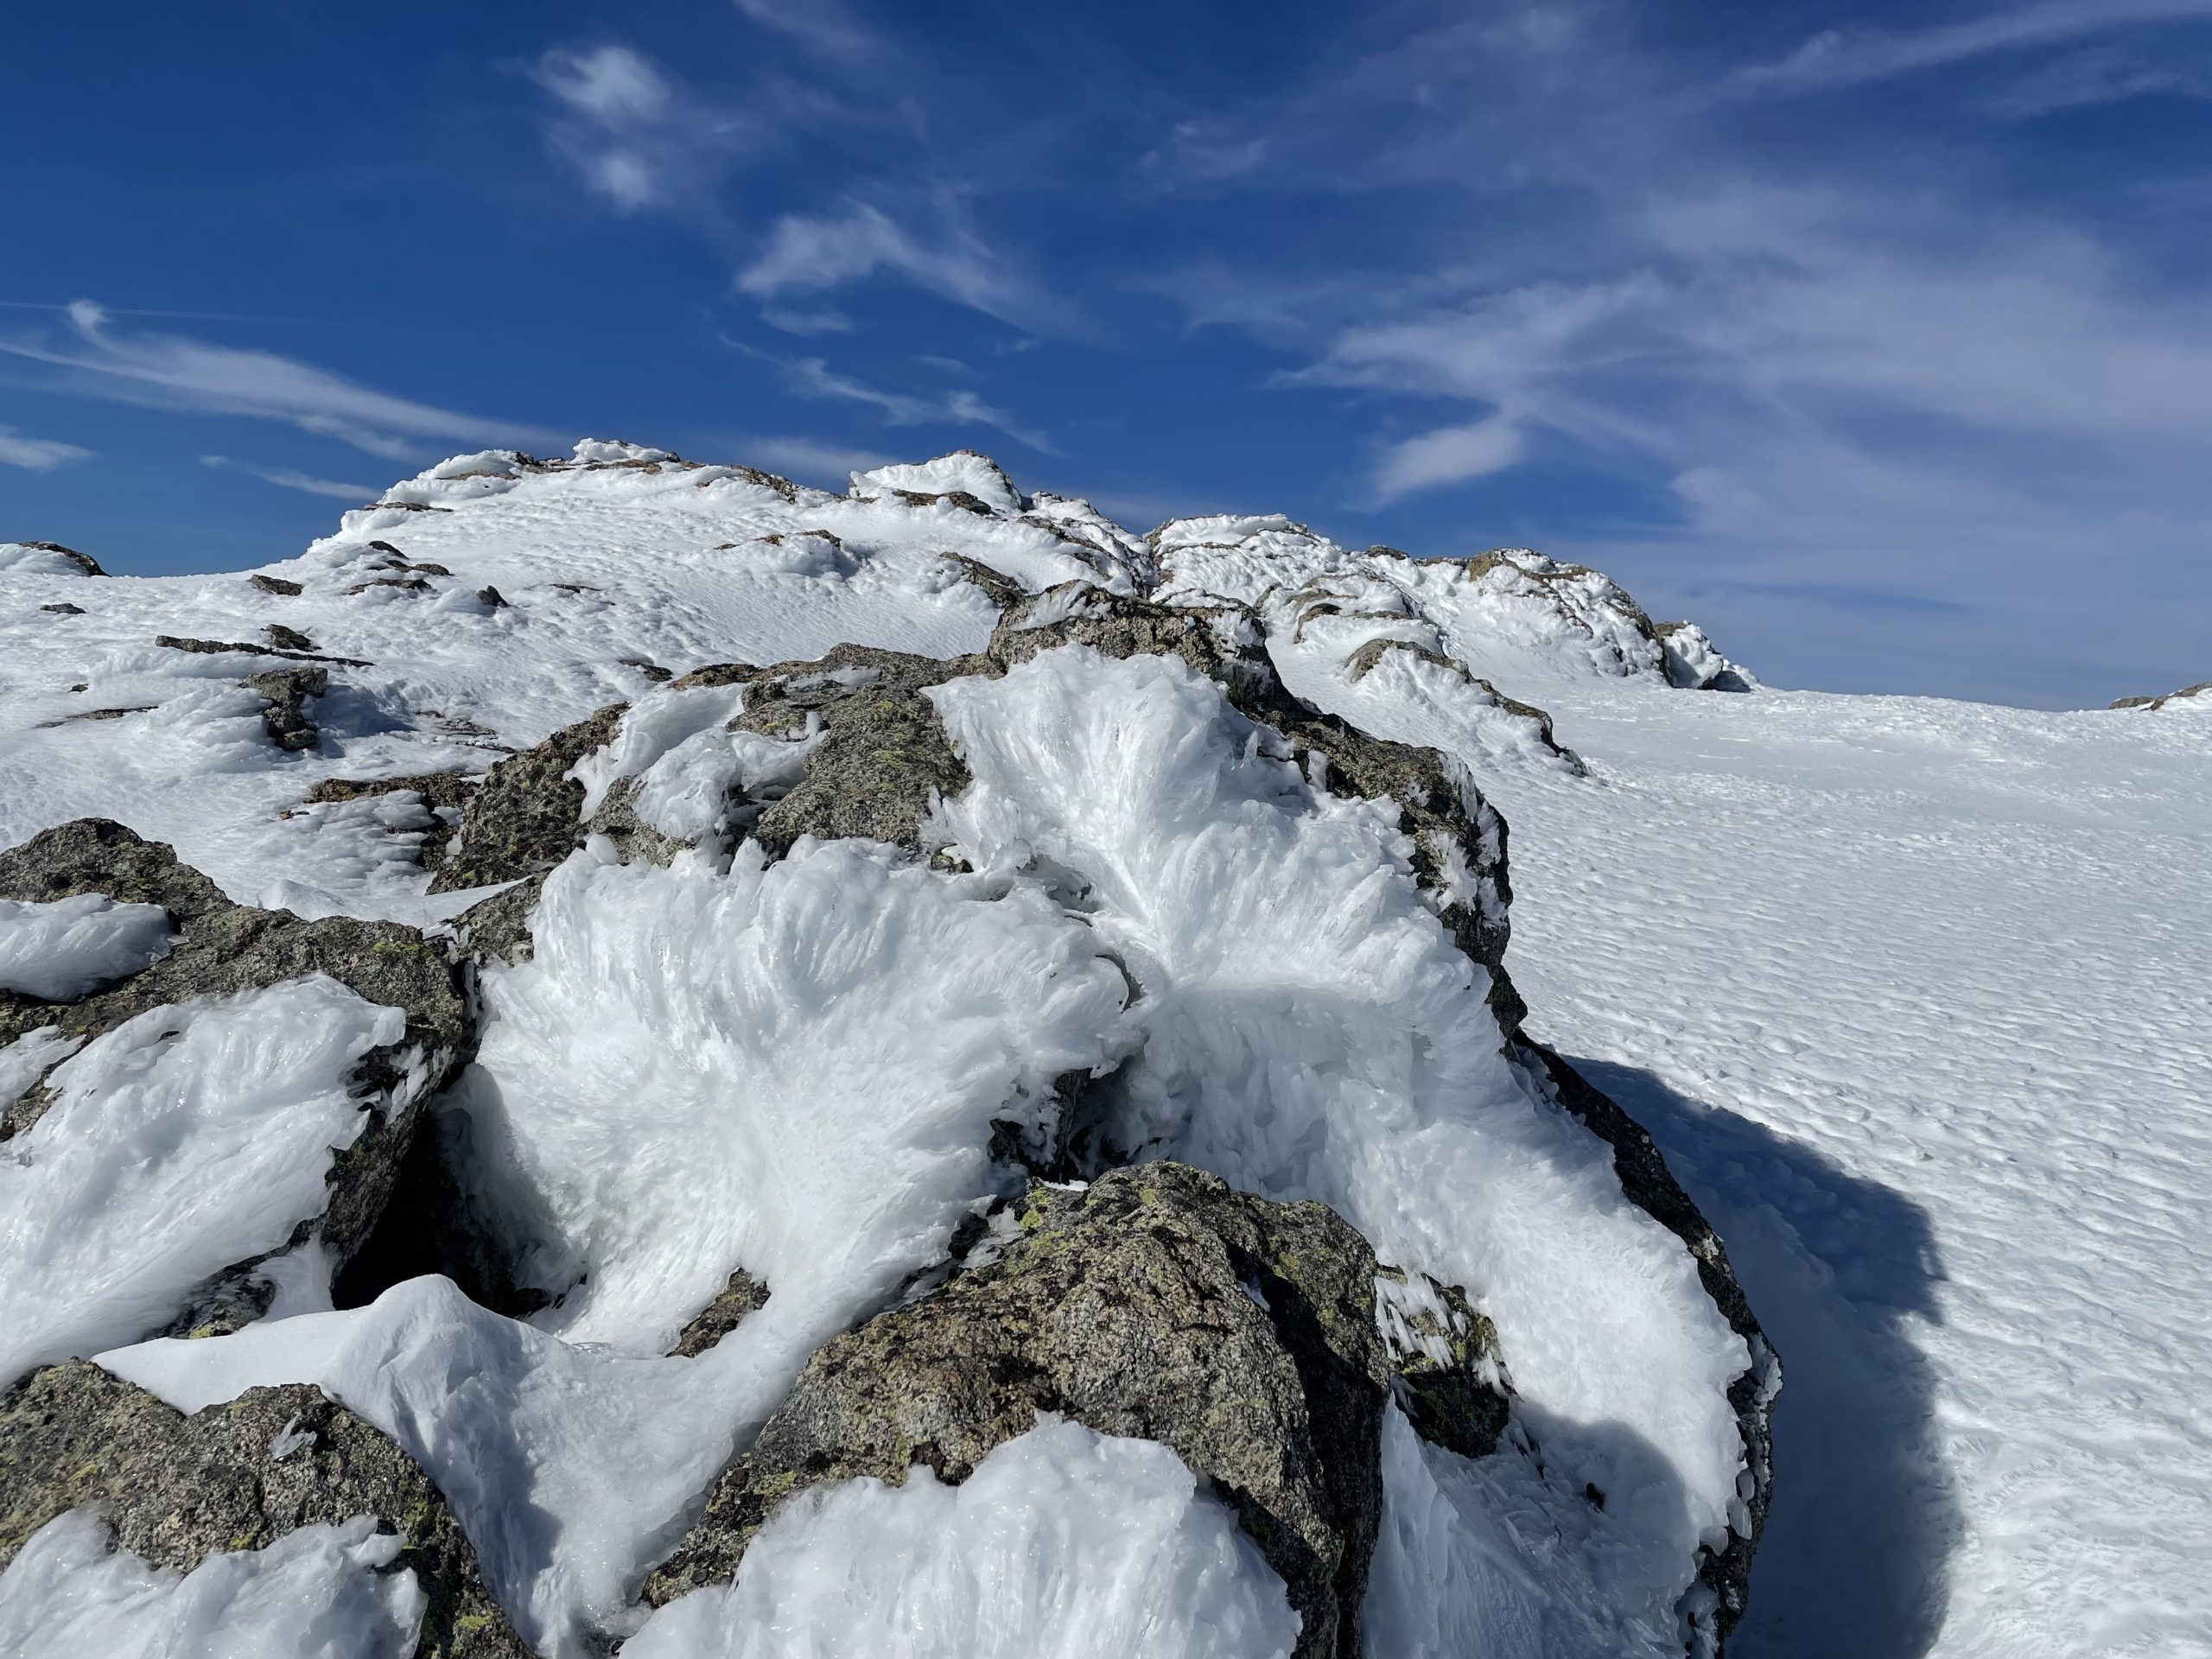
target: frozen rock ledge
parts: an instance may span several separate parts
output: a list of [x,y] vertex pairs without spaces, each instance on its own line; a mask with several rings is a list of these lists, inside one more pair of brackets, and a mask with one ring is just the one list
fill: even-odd
[[[0,1646],[56,1654],[73,1619],[117,1649],[217,1636],[276,1655],[985,1656],[1711,1656],[1742,1613],[1771,1484],[1769,1427],[1781,1372],[1714,1236],[1632,1120],[1529,1035],[1510,973],[1510,837],[1478,768],[1524,766],[1590,787],[1520,674],[1605,674],[1664,695],[1757,688],[1691,624],[1656,624],[1602,575],[1516,549],[1455,563],[1348,550],[1275,516],[1179,521],[1141,538],[969,453],[860,475],[842,497],[637,445],[588,442],[566,461],[487,451],[397,486],[284,575],[233,580],[202,626],[236,639],[272,594],[333,656],[299,728],[182,675],[233,675],[214,653],[118,646],[109,676],[156,737],[203,704],[227,723],[108,817],[55,814],[0,863]],[[87,586],[66,551],[22,543],[20,580]],[[40,726],[54,744],[99,744],[122,720]],[[238,847],[284,849],[277,887]],[[594,563],[563,567],[566,522]]]

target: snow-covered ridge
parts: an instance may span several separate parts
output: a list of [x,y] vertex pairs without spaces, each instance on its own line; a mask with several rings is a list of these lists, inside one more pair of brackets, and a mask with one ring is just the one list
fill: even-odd
[[[493,1602],[469,1652],[766,1652],[775,1620],[804,1619],[826,1652],[995,1653],[1079,1618],[1071,1652],[1117,1652],[1136,1628],[1164,1652],[1354,1653],[1711,1654],[1738,1615],[1769,1491],[1776,1363],[1713,1236],[1628,1118],[1530,1039],[1505,963],[1510,866],[1491,779],[1592,787],[1541,701],[1579,683],[1663,700],[1751,681],[1688,625],[1656,625],[1602,575],[1516,549],[1458,562],[1345,550],[1280,517],[1179,520],[1136,537],[1079,499],[1030,493],[971,452],[857,474],[843,495],[631,444],[586,442],[563,461],[491,450],[402,481],[294,560],[233,576],[116,579],[36,545],[0,579],[10,638],[0,768],[0,1166],[31,1226],[0,1239],[0,1324],[16,1336],[37,1386],[0,1402],[2,1510],[49,1529],[0,1538],[0,1602],[33,1637],[94,1602],[133,1640],[182,1628],[206,1561],[251,1554],[231,1575],[360,1605],[365,1564],[390,1569],[389,1618],[448,1621],[459,1589]],[[93,1554],[91,1512],[138,1538],[130,1458],[200,1442],[306,1385],[337,1402],[375,1459],[434,1487],[464,1544],[423,1545],[387,1481],[323,1491],[328,1539],[269,1528],[172,1541],[154,1568]],[[1116,1309],[1047,1332],[975,1310],[1020,1300],[1055,1274],[1045,1307]],[[1005,1363],[973,1373],[947,1332],[961,1317],[1018,1334]],[[849,1535],[896,1567],[826,1599]],[[292,1478],[306,1429],[283,1427],[239,1454]],[[967,1541],[918,1536],[987,1502],[1002,1519]],[[137,1422],[92,1487],[74,1451]]]

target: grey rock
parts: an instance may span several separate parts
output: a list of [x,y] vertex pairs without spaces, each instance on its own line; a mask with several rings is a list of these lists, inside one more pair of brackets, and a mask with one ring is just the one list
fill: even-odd
[[270,738],[279,748],[290,752],[313,750],[320,741],[320,730],[306,707],[308,701],[327,694],[329,681],[327,670],[318,666],[267,671],[247,676],[242,683],[268,700],[264,719]]
[[226,641],[163,634],[156,636],[156,646],[198,654],[222,654],[233,653],[278,658],[335,665],[362,667],[372,666],[368,661],[316,652],[238,641]]
[[1378,1269],[1378,1325],[1393,1373],[1393,1395],[1413,1427],[1426,1439],[1466,1457],[1481,1458],[1495,1451],[1510,1417],[1513,1395],[1493,1322],[1471,1306],[1461,1287],[1445,1285],[1428,1275],[1384,1265]]
[[67,601],[44,604],[40,607],[42,612],[60,615],[80,615],[87,613],[83,607]]
[[582,843],[585,830],[581,817],[585,794],[583,785],[564,776],[578,761],[610,742],[627,704],[617,702],[494,766],[464,807],[461,834],[434,879],[430,891],[441,893],[510,880],[549,871]]
[[477,590],[476,596],[480,601],[493,608],[505,607],[508,603],[497,588],[489,584]]
[[2156,712],[2177,701],[2203,697],[2212,702],[2212,680],[2207,680],[2158,696],[2132,696],[2118,699],[2109,705],[2112,709],[2141,709],[2150,712]]
[[270,645],[282,649],[306,652],[314,650],[312,639],[303,632],[280,623],[272,623],[264,627],[264,633]]
[[671,1355],[690,1357],[708,1351],[770,1300],[769,1287],[741,1268],[731,1274],[726,1287],[709,1305],[684,1326]]
[[[233,904],[204,874],[177,861],[172,849],[108,820],[86,819],[56,827],[0,855],[0,897],[41,902],[94,891],[124,902],[156,904],[168,912],[179,938],[168,954],[145,969],[67,1004],[0,992],[0,1045],[41,1027],[55,1027],[61,1037],[90,1040],[146,1012],[194,998],[230,995],[321,972],[372,1002],[402,1009],[407,1022],[400,1040],[365,1054],[350,1080],[357,1099],[381,1103],[353,1143],[334,1154],[327,1208],[290,1242],[317,1235],[340,1265],[350,1258],[378,1223],[415,1132],[425,1097],[456,1068],[472,1038],[468,1012],[446,954],[413,928],[340,916],[315,920]],[[176,1310],[174,1324],[181,1333],[234,1329],[266,1311],[270,1293],[256,1274],[258,1256],[218,1274]],[[29,1128],[51,1102],[42,1075],[12,1102],[0,1103],[0,1142]],[[431,1086],[399,1100],[410,1053],[418,1049]]]
[[948,662],[842,645],[823,662],[832,668],[875,670],[874,681],[849,688],[806,672],[779,677],[772,670],[757,677],[741,722],[746,728],[795,736],[811,717],[820,720],[825,734],[806,760],[804,780],[760,812],[753,832],[772,858],[785,855],[801,836],[867,837],[921,851],[923,822],[936,799],[960,793],[971,780],[922,687],[956,677],[972,664],[961,658]]
[[278,596],[298,596],[304,592],[302,583],[286,579],[257,574],[249,577],[250,584],[263,593]]
[[109,574],[90,556],[64,545],[47,541],[34,540],[21,543],[20,545],[58,555],[73,563],[87,577],[105,577]]
[[477,1556],[438,1488],[404,1451],[368,1423],[308,1385],[257,1389],[187,1417],[146,1391],[81,1360],[38,1371],[0,1402],[0,1568],[41,1527],[67,1510],[91,1506],[112,1527],[118,1546],[161,1566],[187,1573],[216,1554],[264,1548],[300,1528],[369,1515],[403,1542],[392,1570],[411,1569],[428,1600],[416,1650],[419,1659],[526,1659],[528,1652],[488,1588]]
[[1359,1612],[1380,1516],[1379,1432],[1389,1379],[1373,1316],[1376,1261],[1363,1240],[1325,1205],[1275,1204],[1236,1192],[1208,1173],[1161,1162],[1115,1171],[1082,1192],[1036,1185],[1014,1207],[1012,1240],[918,1301],[887,1313],[819,1351],[746,1456],[721,1476],[697,1523],[645,1588],[655,1605],[733,1574],[747,1545],[782,1502],[817,1484],[868,1476],[899,1484],[917,1464],[956,1484],[992,1451],[1053,1411],[1107,1433],[1161,1440],[1211,1483],[1283,1579],[1301,1624],[1300,1659],[1357,1654]]

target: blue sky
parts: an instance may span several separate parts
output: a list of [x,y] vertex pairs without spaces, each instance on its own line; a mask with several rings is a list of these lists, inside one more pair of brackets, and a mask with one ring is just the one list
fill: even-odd
[[1522,543],[1607,569],[1658,614],[1688,614],[1776,683],[2071,706],[2212,675],[2212,0],[2036,0],[1996,7],[1758,3],[904,5],[731,0],[631,6],[386,4],[374,8],[120,5],[18,9],[5,28],[15,162],[0,184],[11,253],[0,290],[0,537],[63,540],[126,572],[220,569],[289,554],[382,486],[454,450],[616,435],[841,486],[845,467],[973,445],[1032,486],[1087,493],[1139,528],[1186,511],[1283,510],[1344,541],[1446,555]]

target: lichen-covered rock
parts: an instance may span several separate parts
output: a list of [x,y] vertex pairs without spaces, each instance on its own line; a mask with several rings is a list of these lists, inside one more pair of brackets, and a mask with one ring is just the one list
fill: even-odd
[[1084,1190],[1035,1185],[1002,1221],[1003,1249],[982,1248],[944,1287],[821,1349],[744,1459],[724,1472],[697,1523],[646,1588],[655,1604],[732,1575],[748,1542],[781,1502],[808,1486],[867,1476],[899,1484],[918,1464],[949,1483],[963,1480],[989,1452],[1054,1411],[1103,1433],[1161,1440],[1212,1484],[1281,1576],[1301,1623],[1300,1659],[1357,1655],[1359,1612],[1380,1515],[1379,1433],[1389,1375],[1374,1319],[1375,1260],[1365,1242],[1325,1205],[1272,1204],[1186,1166],[1160,1163],[1116,1170]]
[[1394,1374],[1393,1394],[1414,1428],[1426,1439],[1466,1457],[1481,1458],[1495,1451],[1510,1414],[1512,1395],[1494,1324],[1470,1305],[1463,1290],[1421,1274],[1385,1265],[1378,1269],[1376,1310],[1378,1329]]
[[[63,1003],[0,991],[0,1045],[48,1028],[59,1039],[48,1071],[83,1044],[148,1011],[192,999],[224,996],[321,973],[372,1003],[402,1009],[407,1022],[400,1041],[369,1051],[356,1066],[352,1085],[363,1102],[381,1101],[356,1141],[334,1154],[327,1211],[310,1227],[336,1264],[346,1262],[377,1224],[415,1131],[422,1102],[455,1067],[469,1039],[469,1017],[446,953],[410,926],[338,916],[315,920],[234,904],[207,877],[177,860],[173,850],[110,820],[85,819],[58,826],[0,855],[0,897],[40,903],[94,892],[124,902],[156,905],[168,912],[177,936],[173,948],[145,969]],[[228,1268],[177,1311],[179,1330],[230,1330],[266,1311],[271,1288],[254,1276],[258,1259]],[[10,1101],[0,1103],[0,1142],[30,1128],[51,1102],[43,1071]]]
[[550,870],[582,843],[586,831],[580,817],[586,794],[583,785],[567,775],[578,761],[608,743],[626,706],[617,702],[495,765],[467,803],[458,842],[451,846],[430,887],[435,893],[515,880]]
[[[783,855],[800,836],[862,836],[921,851],[921,825],[935,799],[957,794],[969,785],[969,773],[948,739],[937,712],[918,688],[956,676],[959,666],[915,658],[900,664],[868,664],[877,676],[826,696],[812,709],[823,729],[821,741],[805,760],[804,780],[761,812],[753,832],[772,857]],[[796,722],[804,728],[808,690],[801,677],[779,682],[758,680],[741,721],[757,731]],[[894,658],[899,653],[870,652],[871,657]]]
[[671,1355],[690,1357],[707,1351],[740,1325],[745,1319],[766,1306],[770,1297],[769,1287],[741,1268],[731,1274],[725,1289],[705,1308],[684,1326]]
[[74,1361],[36,1372],[0,1402],[0,1568],[47,1522],[73,1508],[92,1507],[111,1525],[118,1546],[161,1566],[188,1573],[216,1553],[262,1548],[302,1527],[368,1515],[403,1541],[392,1570],[411,1569],[427,1600],[416,1650],[419,1659],[524,1659],[528,1653],[487,1587],[475,1553],[438,1489],[399,1446],[310,1385],[256,1389],[189,1416],[88,1362]]

